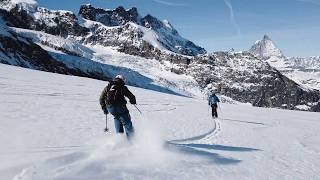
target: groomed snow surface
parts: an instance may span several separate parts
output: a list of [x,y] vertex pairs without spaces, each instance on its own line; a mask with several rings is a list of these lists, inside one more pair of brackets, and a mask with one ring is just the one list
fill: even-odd
[[136,132],[135,139],[130,143],[126,141],[125,137],[114,133],[112,118],[108,116],[109,133],[104,134],[105,117],[99,106],[98,100],[100,93],[106,82],[83,78],[43,72],[0,64],[0,145],[0,180],[41,180],[52,179],[56,180],[121,179],[270,179],[319,179],[320,169],[320,114],[316,113],[260,108],[243,105],[222,104],[219,112],[220,118],[215,121],[210,118],[207,104],[205,100],[182,97],[132,87],[128,87],[137,97],[138,107],[142,112],[142,116],[133,106],[128,105]]

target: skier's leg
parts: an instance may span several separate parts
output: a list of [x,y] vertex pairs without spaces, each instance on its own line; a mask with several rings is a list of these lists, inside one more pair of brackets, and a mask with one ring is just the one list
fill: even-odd
[[110,106],[107,106],[108,113],[109,111],[114,117],[114,122],[116,133],[122,133],[124,132],[123,125],[121,122],[119,114],[119,107],[112,105],[108,105]]
[[121,114],[120,118],[122,123],[123,123],[126,133],[126,134],[129,140],[133,135],[134,133],[134,130],[131,120],[130,114],[128,113],[123,113],[125,114]]
[[215,117],[218,118],[217,108],[218,108],[217,104],[215,104]]
[[119,133],[124,133],[124,128],[122,122],[120,120],[120,124]]
[[115,115],[114,118],[114,122],[116,133],[123,133],[123,127],[121,122],[120,117],[119,115]]
[[216,116],[216,105],[214,104],[211,105],[212,109],[212,117],[215,118]]
[[214,111],[214,107],[215,106],[211,105],[212,113],[212,117],[214,117],[215,116]]

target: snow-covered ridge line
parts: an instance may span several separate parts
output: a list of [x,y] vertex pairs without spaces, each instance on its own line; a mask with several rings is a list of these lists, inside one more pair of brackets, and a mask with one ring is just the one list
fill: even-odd
[[307,70],[311,70],[320,71],[320,56],[311,56],[309,57],[288,57],[288,61],[290,66],[298,68]]
[[83,57],[90,59],[92,59],[93,55],[94,52],[88,48],[84,46],[75,40],[71,38],[67,38],[67,39],[42,32],[38,31],[30,30],[18,28],[11,28],[12,30],[21,35],[25,37],[30,38],[35,42],[43,45],[48,46],[71,55],[75,55]]
[[12,8],[18,7],[18,9],[22,10],[22,9],[32,13],[33,12],[35,12],[38,6],[38,3],[34,0],[2,0],[0,3],[0,9],[9,10],[14,9]]

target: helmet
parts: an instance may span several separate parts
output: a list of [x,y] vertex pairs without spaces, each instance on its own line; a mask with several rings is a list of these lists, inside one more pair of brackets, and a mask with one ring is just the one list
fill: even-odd
[[124,76],[120,75],[118,75],[114,78],[117,79],[121,79],[124,83],[125,81],[125,80]]

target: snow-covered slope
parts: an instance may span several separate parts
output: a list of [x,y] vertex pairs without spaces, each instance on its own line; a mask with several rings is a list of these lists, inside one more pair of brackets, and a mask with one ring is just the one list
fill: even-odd
[[282,54],[280,50],[276,47],[272,41],[268,36],[264,36],[263,40],[258,41],[253,45],[249,51],[253,54],[267,61],[270,65],[274,67],[291,79],[307,88],[316,89],[320,90],[320,57],[315,56],[306,58],[298,57],[287,57]]
[[[163,63],[153,59],[146,59],[142,57],[134,56],[121,53],[110,47],[106,47],[97,45],[93,46],[85,46],[74,40],[70,39],[67,40],[60,37],[37,31],[17,28],[6,28],[9,30],[31,40],[35,43],[42,47],[43,51],[47,51],[51,58],[60,63],[62,63],[72,70],[76,70],[82,73],[83,76],[100,79],[110,79],[114,77],[118,74],[123,74],[126,78],[128,83],[132,85],[158,91],[191,96],[201,96],[201,91],[195,80],[191,76],[185,75],[180,75],[170,72],[170,68]],[[13,59],[10,61],[5,61],[6,63],[15,65],[20,62]],[[28,67],[35,69],[42,69],[40,68]]]
[[106,82],[84,78],[48,73],[0,64],[0,142],[1,146],[0,155],[0,179],[28,180],[95,179],[222,179],[227,180],[240,179],[282,179],[286,180],[297,179],[317,179],[320,172],[320,134],[318,128],[320,124],[320,113],[315,113],[259,108],[243,105],[222,104],[219,112],[220,118],[215,121],[210,118],[206,101],[159,93],[133,87],[129,87],[137,98],[138,106],[142,112],[142,116],[133,106],[128,105],[136,131],[136,139],[130,144],[126,143],[123,137],[114,135],[112,118],[110,116],[108,123],[111,132],[104,135],[105,118],[99,106],[98,99],[100,93]]

